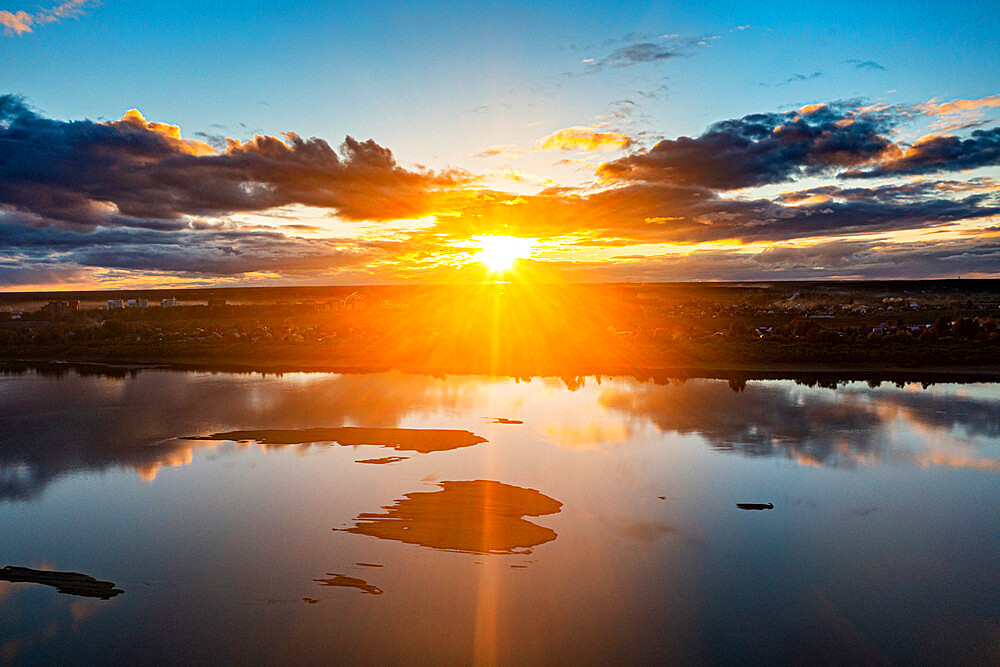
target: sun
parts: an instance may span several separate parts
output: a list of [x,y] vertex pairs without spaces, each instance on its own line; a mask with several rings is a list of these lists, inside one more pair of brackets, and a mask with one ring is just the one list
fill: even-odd
[[494,273],[500,273],[511,269],[515,261],[528,256],[531,249],[535,244],[534,240],[508,236],[478,236],[473,239],[479,243],[481,250],[476,254],[475,259],[483,263]]

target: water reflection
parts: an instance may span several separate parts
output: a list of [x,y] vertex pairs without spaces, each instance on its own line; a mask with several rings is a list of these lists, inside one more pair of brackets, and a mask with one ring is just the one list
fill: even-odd
[[362,513],[355,520],[355,526],[336,530],[443,550],[482,554],[489,553],[498,554],[531,553],[532,548],[556,539],[557,535],[552,529],[524,520],[524,516],[536,517],[560,512],[562,503],[537,491],[488,480],[469,481],[441,481],[441,491],[408,493],[390,505],[382,507],[387,513]]
[[47,594],[39,587],[23,586],[0,579],[0,654],[0,664],[27,664],[45,662],[25,658],[33,650],[49,645],[57,639],[65,640],[74,638],[93,620],[99,617],[101,611],[109,608],[101,598]]
[[[353,424],[369,427],[396,428],[406,420],[460,416],[466,428],[480,422],[483,414],[519,416],[489,418],[499,437],[536,433],[547,442],[569,449],[596,450],[614,443],[626,445],[649,424],[664,433],[701,435],[712,447],[754,457],[777,456],[808,465],[852,467],[890,462],[930,467],[941,466],[1000,471],[1000,460],[982,444],[1000,437],[1000,396],[995,388],[953,385],[921,390],[918,385],[877,387],[856,383],[834,389],[814,388],[783,382],[749,381],[734,393],[725,380],[693,380],[657,384],[630,379],[574,380],[565,391],[566,378],[520,382],[506,378],[456,377],[439,378],[395,373],[368,375],[290,374],[277,379],[264,376],[129,370],[116,378],[68,369],[56,377],[39,374],[0,375],[0,499],[31,499],[62,474],[119,467],[131,468],[151,482],[162,468],[189,464],[198,449],[216,446],[216,442],[177,439],[191,432],[274,440],[276,431],[303,432],[279,439],[298,442],[326,438],[358,442],[343,430]],[[400,450],[422,452],[470,446],[478,436],[468,434],[453,442],[448,436],[433,443],[384,442],[378,435],[370,440]],[[890,436],[901,427],[915,435],[906,443]],[[342,429],[340,434],[323,436],[303,431],[325,428]],[[390,463],[389,457],[365,457],[364,463]],[[259,431],[226,432],[251,427]],[[501,425],[527,421],[515,427]]]
[[[983,456],[975,437],[996,438],[1000,433],[1000,400],[918,390],[889,390],[853,385],[835,390],[810,389],[789,383],[751,382],[736,394],[723,382],[696,380],[683,383],[608,388],[599,396],[602,407],[632,419],[646,419],[663,432],[700,435],[714,448],[739,452],[748,456],[781,456],[805,465],[848,467],[891,462],[930,466],[965,467],[1000,472],[1000,460]],[[930,437],[905,443],[895,442],[891,436],[901,423]]]
[[[0,376],[0,494],[27,502],[0,503],[0,537],[6,562],[109,574],[127,593],[111,600],[56,594],[56,588],[0,581],[0,658],[40,664],[108,661],[109,645],[120,662],[192,664],[208,655],[233,663],[401,663],[418,654],[429,662],[467,663],[482,655],[504,664],[560,662],[723,663],[734,655],[765,664],[865,659],[849,648],[862,640],[897,664],[932,662],[996,647],[997,587],[988,585],[997,561],[996,461],[1000,459],[1000,385],[818,387],[752,380],[731,389],[725,380],[647,383],[631,378],[543,378],[519,383],[507,378],[305,374],[277,377],[157,371],[110,377],[80,374]],[[182,440],[178,436],[211,433],[255,440]],[[743,501],[774,507],[773,511],[741,511]],[[357,450],[309,443],[354,442]]]
[[474,406],[480,394],[479,383],[393,373],[369,375],[291,374],[277,380],[258,375],[247,375],[123,370],[118,378],[91,370],[62,368],[56,375],[33,372],[0,375],[0,499],[32,499],[59,476],[76,471],[101,471],[114,466],[135,469],[145,480],[155,479],[159,468],[189,464],[195,450],[216,444],[176,439],[180,436],[255,425],[293,429],[352,423],[390,427],[399,424],[406,416]]

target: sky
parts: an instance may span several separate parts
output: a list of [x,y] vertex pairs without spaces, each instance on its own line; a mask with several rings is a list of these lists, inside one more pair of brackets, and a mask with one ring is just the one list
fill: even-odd
[[[518,279],[544,281],[866,279],[1000,276],[1000,5],[993,3],[881,2],[801,3],[418,3],[192,2],[8,0],[0,8],[0,289],[8,291],[169,286],[370,284]],[[499,249],[520,255],[512,270],[498,275],[480,260]]]

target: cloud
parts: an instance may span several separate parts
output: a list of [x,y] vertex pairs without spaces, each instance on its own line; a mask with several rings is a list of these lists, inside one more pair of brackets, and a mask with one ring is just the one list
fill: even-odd
[[956,171],[1000,164],[1000,127],[990,130],[974,130],[968,138],[964,139],[951,135],[931,135],[922,138],[901,153],[881,162],[869,169],[845,171],[841,176],[845,178],[863,178],[934,173],[945,171]]
[[33,32],[35,27],[58,22],[67,18],[74,18],[82,14],[87,6],[96,4],[96,0],[68,0],[67,2],[45,9],[40,9],[34,13],[30,13],[23,10],[16,11],[0,10],[0,23],[6,36],[20,36],[24,34]]
[[622,68],[642,64],[661,62],[681,55],[680,51],[674,48],[667,47],[650,42],[639,42],[618,48],[603,58],[599,59],[588,58],[584,60],[591,71],[597,71],[606,68]]
[[349,269],[356,269],[389,256],[399,244],[388,241],[366,241],[355,239],[318,238],[303,239],[278,232],[218,226],[204,230],[169,231],[124,228],[102,229],[87,233],[50,227],[36,228],[8,223],[0,225],[0,244],[8,256],[18,259],[15,267],[0,265],[0,285],[38,284],[48,278],[59,283],[81,277],[87,268],[119,269],[134,272],[191,277],[223,277],[257,273],[289,275],[330,274]]
[[965,239],[956,241],[902,243],[887,241],[833,241],[801,247],[775,246],[759,252],[735,252],[731,250],[696,250],[688,254],[636,258],[615,267],[595,267],[601,272],[591,279],[608,279],[613,275],[623,273],[649,281],[702,280],[739,280],[743,281],[844,279],[867,280],[895,279],[904,276],[910,279],[935,279],[962,276],[996,276],[1000,250],[1000,244],[994,239]]
[[562,151],[573,150],[593,152],[609,152],[628,148],[632,143],[631,138],[620,132],[601,132],[598,126],[574,126],[558,130],[539,140],[534,149],[544,151]]
[[914,105],[913,110],[918,113],[935,119],[930,128],[938,133],[942,133],[984,126],[994,121],[981,119],[988,110],[1000,106],[1000,95],[993,95],[971,100],[963,99],[943,102],[933,99],[921,104]]
[[503,228],[507,234],[544,240],[560,238],[563,245],[575,243],[585,246],[608,246],[653,243],[690,244],[724,241],[761,243],[926,228],[1000,215],[1000,203],[993,192],[973,192],[963,197],[959,191],[938,190],[932,181],[906,189],[890,186],[875,188],[835,188],[798,196],[787,192],[784,199],[749,199],[724,197],[708,188],[657,183],[630,183],[593,192],[569,192],[555,188],[536,195],[515,195],[497,192],[468,193],[461,201],[453,202],[453,215],[440,217],[426,233],[454,239],[469,238]]
[[949,102],[939,102],[933,99],[925,103],[915,106],[925,114],[931,116],[973,112],[978,112],[983,110],[1000,106],[1000,93],[974,100],[957,100]]
[[106,226],[186,227],[184,216],[259,211],[290,204],[326,207],[348,220],[379,220],[417,217],[427,214],[434,192],[455,187],[468,179],[466,174],[456,171],[407,170],[397,164],[390,150],[370,140],[362,142],[347,136],[337,152],[322,138],[304,139],[291,131],[282,138],[256,135],[246,143],[232,140],[221,151],[204,142],[183,139],[175,126],[147,121],[134,109],[118,120],[108,123],[51,121],[33,112],[16,96],[0,96],[0,173],[0,204],[34,219],[35,223],[86,228]]
[[854,65],[854,69],[859,70],[884,71],[886,68],[874,60],[846,59],[845,63]]
[[648,151],[633,154],[601,165],[597,174],[608,181],[638,181],[700,186],[728,190],[788,181],[802,175],[815,175],[845,167],[868,164],[879,159],[887,152],[898,150],[884,134],[891,126],[891,120],[880,114],[857,112],[850,103],[834,103],[827,105],[812,105],[793,112],[754,114],[713,124],[698,138],[683,137],[661,141]]
[[475,154],[473,157],[481,158],[503,156],[513,159],[521,158],[522,153],[515,144],[504,144],[491,146]]
[[761,83],[760,85],[765,87],[770,85],[779,86],[784,86],[789,84],[817,79],[825,75],[823,71],[816,71],[810,74],[805,74],[797,73],[780,82],[773,84]]
[[701,136],[662,140],[649,150],[628,155],[600,165],[597,174],[608,182],[643,182],[705,187],[717,190],[731,190],[792,181],[801,177],[834,174],[844,178],[858,178],[950,172],[1000,164],[1000,129],[975,129],[965,138],[941,133],[928,135],[908,147],[893,140],[899,124],[921,116],[968,113],[1000,105],[1000,95],[980,99],[942,103],[933,102],[912,106],[864,105],[854,100],[809,105],[795,111],[754,114],[713,124]]
[[[272,280],[290,276],[329,281],[390,282],[419,270],[423,280],[471,258],[468,238],[498,232],[557,244],[564,261],[536,262],[536,269],[589,278],[620,279],[623,271],[652,279],[786,277],[880,276],[885,277],[996,273],[998,236],[981,231],[954,241],[972,222],[1000,215],[996,180],[927,178],[870,187],[847,179],[861,176],[948,172],[996,161],[998,131],[977,130],[965,138],[939,136],[909,147],[893,142],[899,123],[925,113],[912,107],[867,106],[851,101],[808,105],[793,111],[753,114],[713,124],[698,138],[678,137],[596,166],[599,182],[572,189],[507,167],[478,174],[399,167],[388,147],[347,138],[338,152],[321,139],[259,136],[219,148],[183,136],[175,125],[149,121],[133,109],[114,122],[60,121],[43,118],[14,97],[0,97],[0,284],[15,285],[82,281],[95,275],[154,276],[172,280]],[[633,138],[595,126],[566,127],[540,140],[537,150],[614,150],[631,144]],[[316,206],[345,221],[368,220],[352,238],[330,238],[282,206]],[[952,240],[903,245],[871,241],[873,235],[915,230],[947,230]],[[594,252],[640,244],[686,245],[691,251],[681,258],[675,249],[653,258],[647,249],[593,262]],[[828,183],[765,195],[734,191],[755,186],[790,183],[804,177],[830,176]],[[530,195],[485,188],[487,177],[551,187]],[[702,243],[779,244],[769,252],[704,250]],[[239,222],[242,213],[263,213],[274,220]],[[505,156],[512,146],[500,144],[485,151]],[[384,223],[420,217],[420,225]]]

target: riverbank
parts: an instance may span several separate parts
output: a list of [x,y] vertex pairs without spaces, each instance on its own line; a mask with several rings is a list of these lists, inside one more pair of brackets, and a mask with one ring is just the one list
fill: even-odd
[[467,375],[512,377],[522,379],[537,377],[627,377],[658,382],[691,379],[716,379],[734,382],[773,380],[792,380],[803,383],[832,384],[855,381],[899,383],[961,383],[1000,382],[1000,366],[881,367],[860,365],[812,364],[753,364],[640,366],[583,364],[573,365],[512,366],[493,368],[459,364],[448,365],[344,363],[297,363],[257,361],[253,363],[199,360],[173,361],[155,361],[132,359],[113,361],[43,359],[0,359],[0,372],[36,371],[45,374],[73,370],[82,374],[99,374],[118,376],[145,370],[160,370],[221,373],[257,373],[262,374],[313,373],[362,374],[394,371],[417,375]]

